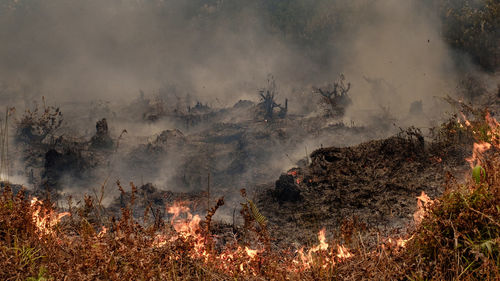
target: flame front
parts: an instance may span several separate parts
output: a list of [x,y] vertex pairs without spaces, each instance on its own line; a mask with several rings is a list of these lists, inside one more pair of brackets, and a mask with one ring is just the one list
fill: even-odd
[[[496,119],[492,117],[490,113],[487,111],[484,117],[487,125],[487,131],[486,133],[487,141],[482,140],[473,144],[472,156],[465,159],[469,164],[471,168],[477,167],[475,166],[482,165],[481,156],[483,154],[494,146],[497,148],[500,148],[500,123]],[[472,129],[473,134],[483,136],[482,130],[477,130],[466,117],[462,112],[461,115],[465,124],[468,128]],[[463,126],[459,118],[458,122],[462,128]]]
[[54,234],[53,227],[59,223],[63,217],[70,215],[68,212],[58,213],[51,209],[46,210],[47,213],[43,214],[42,209],[42,204],[35,196],[31,201],[32,214],[32,218],[35,225],[40,233],[45,235]]
[[304,253],[304,247],[297,251],[298,257],[298,261],[296,258],[291,262],[296,266],[295,270],[300,271],[306,270],[310,268],[314,265],[318,265],[323,268],[334,266],[336,263],[351,257],[353,256],[345,246],[341,245],[336,245],[336,249],[335,254],[333,248],[328,252],[329,245],[326,241],[326,232],[325,227],[318,232],[318,236],[319,244],[313,247],[307,251],[307,254]]
[[491,144],[486,142],[481,142],[479,143],[474,143],[473,145],[473,149],[472,156],[468,158],[466,158],[466,160],[469,164],[471,168],[473,168],[478,165],[482,165],[481,159],[481,155],[485,152],[491,148]]
[[434,201],[423,191],[422,191],[421,195],[417,197],[417,211],[413,214],[414,220],[417,225],[420,224],[424,217],[426,212],[426,209],[431,206]]
[[[253,249],[247,246],[244,247],[238,246],[231,248],[229,247],[219,253],[215,252],[210,246],[210,237],[203,235],[200,226],[201,218],[197,215],[192,215],[188,207],[186,202],[177,202],[167,208],[167,213],[172,214],[171,223],[177,234],[169,239],[164,235],[158,234],[153,241],[152,245],[155,247],[161,247],[167,244],[168,241],[172,242],[178,239],[188,239],[194,242],[192,250],[189,253],[192,258],[198,259],[219,269],[229,273],[235,273],[237,272],[256,276],[258,274],[260,265],[263,261],[261,256],[265,249]],[[331,248],[326,241],[326,231],[324,228],[319,231],[318,236],[319,244],[312,247],[304,254],[304,248],[297,251],[297,258],[293,260],[288,260],[289,264],[287,266],[289,270],[300,272],[318,264],[324,268],[335,265],[339,261],[352,257],[352,255],[347,248],[341,245]],[[316,258],[321,255],[320,259]]]

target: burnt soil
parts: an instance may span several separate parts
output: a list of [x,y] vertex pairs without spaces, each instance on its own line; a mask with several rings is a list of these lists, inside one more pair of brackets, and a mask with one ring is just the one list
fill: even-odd
[[464,159],[471,148],[467,145],[452,145],[440,143],[426,142],[420,134],[408,130],[390,138],[366,142],[356,146],[341,148],[333,147],[317,149],[310,156],[310,164],[304,167],[293,168],[279,178],[275,184],[261,186],[255,200],[263,215],[268,218],[271,235],[277,244],[303,244],[307,242],[314,243],[318,230],[324,227],[329,231],[334,231],[347,222],[355,222],[359,228],[376,230],[382,233],[404,232],[411,225],[417,206],[417,198],[423,191],[432,198],[439,196],[444,190],[445,181],[454,179],[452,175],[465,175],[468,166]]
[[[256,204],[260,211],[268,220],[267,226],[274,245],[282,247],[293,247],[316,242],[318,230],[325,227],[331,235],[335,235],[344,224],[355,222],[357,229],[366,233],[379,233],[383,235],[391,233],[403,233],[412,226],[414,214],[417,208],[417,198],[423,191],[432,198],[436,198],[443,193],[447,180],[460,180],[468,171],[468,164],[464,159],[470,155],[472,141],[452,142],[438,142],[424,139],[418,130],[410,128],[390,138],[369,141],[352,147],[335,147],[321,148],[312,152],[307,160],[299,161],[300,165],[283,174],[274,182],[261,185],[249,190],[250,197]],[[135,217],[141,218],[145,212],[149,212],[150,220],[168,220],[169,216],[165,211],[165,206],[171,205],[175,201],[189,201],[192,212],[203,217],[206,213],[207,192],[180,192],[162,191],[148,183],[137,188],[135,203],[132,209]],[[237,236],[244,241],[250,241],[253,234],[244,229],[238,208],[230,209],[235,212],[232,222],[212,221],[212,233],[222,245]],[[107,210],[107,214],[119,217],[120,211],[130,200],[130,192],[126,191],[114,201]],[[212,197],[212,203],[216,198]]]
[[[207,207],[206,174],[210,175],[211,185],[210,203],[224,195],[227,203],[218,211],[225,223],[215,221],[219,218],[214,217],[212,232],[222,241],[235,236],[245,239],[246,232],[243,228],[239,202],[246,202],[238,193],[239,188],[247,187],[249,196],[269,222],[268,228],[275,245],[302,245],[316,242],[318,230],[325,227],[331,235],[349,220],[356,221],[360,229],[375,230],[384,234],[391,232],[403,232],[412,223],[418,197],[423,191],[433,199],[442,194],[447,181],[466,174],[469,166],[464,159],[471,155],[472,141],[459,138],[437,139],[424,138],[418,129],[410,128],[388,138],[368,141],[352,147],[328,147],[315,150],[291,169],[274,180],[269,181],[282,171],[281,166],[270,167],[269,163],[280,162],[280,155],[286,155],[302,144],[305,138],[335,136],[333,143],[345,143],[353,139],[372,139],[380,136],[375,129],[331,124],[324,118],[302,118],[290,116],[286,119],[268,123],[251,120],[242,121],[237,124],[216,122],[210,126],[184,133],[179,130],[165,130],[139,145],[127,145],[126,139],[122,139],[120,148],[126,152],[124,166],[130,165],[127,170],[141,173],[158,170],[157,164],[168,158],[174,159],[171,164],[182,168],[175,169],[170,186],[182,186],[177,190],[166,191],[164,187],[146,183],[137,186],[136,200],[132,210],[133,217],[140,218],[149,212],[149,219],[157,222],[170,220],[164,208],[176,201],[190,201],[193,213],[205,216]],[[60,170],[70,174],[77,172],[81,178],[93,178],[92,172],[104,169],[113,170],[110,156],[118,150],[90,147],[90,141],[59,137],[54,145],[29,146],[27,157],[32,179],[40,178],[40,186],[52,184],[57,190]],[[101,215],[118,218],[130,200],[130,186],[123,184],[126,191],[115,197],[103,214],[95,214],[96,220],[103,221]],[[48,154],[47,147],[52,147]]]

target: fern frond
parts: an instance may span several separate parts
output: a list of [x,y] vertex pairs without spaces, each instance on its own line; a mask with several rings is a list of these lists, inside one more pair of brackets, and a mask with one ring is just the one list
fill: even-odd
[[252,200],[248,199],[246,199],[251,211],[252,215],[261,227],[265,227],[267,224],[267,218],[261,214],[259,210]]

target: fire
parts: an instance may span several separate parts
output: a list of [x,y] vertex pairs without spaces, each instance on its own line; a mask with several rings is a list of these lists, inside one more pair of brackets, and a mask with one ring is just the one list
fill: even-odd
[[[187,205],[187,202],[175,202],[173,205],[167,208],[167,212],[172,215],[171,224],[177,234],[169,239],[164,235],[158,234],[153,241],[153,247],[161,247],[180,238],[189,240],[194,242],[193,248],[190,254],[191,258],[200,259],[207,263],[212,261],[218,268],[229,271],[236,257],[247,261],[240,264],[239,268],[243,271],[246,264],[248,264],[255,259],[259,252],[258,250],[254,250],[247,247],[243,250],[240,246],[233,252],[225,252],[220,254],[216,254],[211,251],[210,246],[209,239],[201,233],[200,224],[201,220],[200,216],[191,214],[190,209]],[[180,218],[183,214],[184,218]]]
[[498,148],[500,148],[500,124],[495,118],[491,117],[490,113],[486,111],[485,119],[490,129],[488,132],[488,136],[490,137],[492,143]]
[[42,213],[42,203],[35,196],[31,201],[31,207],[33,211],[32,216],[33,221],[37,228],[40,233],[45,235],[54,234],[53,230],[52,228],[60,222],[63,217],[70,215],[68,212],[58,213],[52,210],[47,210],[47,213],[45,214]]
[[[167,212],[173,215],[171,220],[171,224],[175,230],[178,234],[178,236],[171,237],[170,241],[174,241],[180,238],[192,240],[194,243],[193,253],[191,255],[192,258],[200,258],[207,262],[211,256],[208,253],[206,237],[203,236],[200,231],[200,225],[201,220],[200,216],[196,215],[192,215],[189,208],[186,202],[175,202],[173,206],[167,208]],[[161,246],[166,244],[166,241],[160,240],[157,244]],[[179,218],[181,214],[185,214],[187,218],[183,219]]]
[[104,236],[107,232],[107,228],[104,226],[102,226],[102,228],[100,232],[98,233],[98,237],[100,238],[104,237]]
[[385,243],[385,244],[382,244],[382,247],[385,248],[385,245],[386,245],[391,248],[402,249],[406,248],[406,244],[412,239],[413,239],[414,235],[412,235],[412,236],[406,239],[404,239],[400,237],[396,239],[388,238]]
[[419,203],[423,202],[424,204],[429,202],[433,202],[432,201],[428,195],[423,191],[422,191],[421,195],[417,197]]
[[473,168],[478,165],[481,165],[481,160],[480,158],[483,153],[487,151],[491,148],[491,144],[486,142],[483,142],[479,143],[474,143],[472,156],[468,158],[466,158],[466,160],[469,164],[471,168]]
[[[296,270],[300,270],[299,271],[311,268],[315,264],[319,262],[321,267],[324,268],[335,265],[337,261],[341,261],[345,259],[349,258],[353,256],[345,246],[341,245],[336,245],[336,255],[332,250],[328,252],[329,245],[326,241],[325,233],[326,233],[324,228],[319,231],[318,236],[319,244],[313,247],[307,251],[307,254],[304,253],[304,247],[297,251],[298,256],[299,260],[296,259],[291,262],[297,266]],[[316,255],[322,256],[322,259],[315,258]]]
[[166,245],[168,241],[167,237],[165,235],[159,234],[157,235],[156,235],[153,241],[152,246],[155,247],[162,247]]
[[424,217],[426,209],[434,202],[423,190],[421,194],[421,195],[417,197],[417,210],[414,214],[414,220],[417,225],[421,223],[421,222]]
[[[463,112],[460,112],[460,114],[464,120],[465,124],[467,127],[471,127],[472,125]],[[461,125],[462,125],[460,121],[460,119],[458,119],[458,123]]]
[[[167,208],[167,212],[172,215],[171,223],[175,230],[179,233],[186,236],[197,236],[195,235],[199,230],[199,225],[201,218],[197,215],[193,216],[190,212],[189,207],[185,206],[186,202],[175,202],[173,206]],[[179,217],[183,213],[187,215],[187,218],[184,220],[180,220]]]
[[[488,126],[488,130],[486,134],[488,138],[488,142],[482,141],[474,143],[473,147],[472,156],[465,159],[469,164],[471,168],[481,165],[481,160],[480,158],[483,153],[487,151],[493,146],[500,148],[500,123],[496,119],[492,117],[488,110],[485,115],[485,120]],[[466,126],[470,128],[474,129],[473,126],[463,113],[461,113],[462,118]],[[462,128],[463,126],[459,118],[458,122]],[[478,134],[478,132],[474,130],[474,134]]]
[[337,250],[338,252],[336,256],[341,259],[344,259],[349,258],[353,256],[348,250],[345,246],[341,245],[337,245]]
[[[286,174],[293,176],[293,177],[297,177],[298,176],[298,172],[296,171],[290,171]],[[295,180],[296,184],[300,184],[301,183],[301,179],[300,178],[296,178]]]
[[[231,273],[237,272],[256,276],[259,271],[259,266],[262,261],[261,254],[265,251],[262,249],[253,249],[247,246],[243,247],[237,246],[231,249],[227,248],[220,253],[215,252],[210,246],[210,241],[202,232],[199,224],[201,220],[198,215],[192,215],[188,207],[186,202],[177,202],[167,208],[167,212],[172,214],[171,223],[177,234],[169,239],[166,235],[158,234],[152,242],[152,247],[161,247],[170,242],[180,239],[189,239],[194,242],[192,250],[189,253],[192,258],[198,259],[219,269]],[[290,261],[289,269],[295,271],[301,271],[318,265],[324,268],[335,265],[339,261],[352,257],[352,255],[346,247],[339,245],[332,247],[326,242],[326,231],[324,228],[319,231],[318,236],[319,243],[306,252],[303,247],[297,251],[297,258]],[[320,260],[315,256],[322,257]]]
[[320,243],[316,246],[310,249],[310,252],[316,252],[320,250],[327,250],[329,245],[326,242],[325,234],[326,232],[325,228],[323,228],[319,231],[318,235],[318,239]]
[[250,249],[247,247],[245,247],[246,254],[252,259],[254,259],[256,257],[259,252],[258,250],[254,250]]
[[397,247],[406,248],[406,246],[407,242],[413,238],[414,236],[413,234],[410,238],[406,239],[398,238],[396,241],[396,243]]

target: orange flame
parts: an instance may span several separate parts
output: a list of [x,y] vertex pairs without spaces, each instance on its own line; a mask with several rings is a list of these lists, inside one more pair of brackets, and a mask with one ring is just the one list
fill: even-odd
[[345,246],[341,245],[337,245],[337,250],[338,252],[336,256],[341,259],[344,259],[349,258],[353,256],[348,250]]
[[397,249],[403,248],[402,249],[406,248],[406,244],[412,239],[413,239],[414,235],[412,235],[412,236],[406,239],[404,239],[400,237],[396,239],[388,238],[384,245],[383,243],[382,246],[384,249],[386,245],[391,248],[395,247]]
[[[179,236],[177,237],[172,237],[169,241],[174,241],[180,237],[186,239],[191,239],[194,243],[194,251],[191,256],[194,258],[201,258],[208,262],[209,257],[206,246],[206,238],[201,235],[200,230],[200,224],[201,220],[200,216],[191,214],[189,207],[186,206],[188,202],[175,202],[173,206],[167,208],[167,212],[173,215],[171,220],[171,224]],[[178,219],[181,214],[186,214],[186,219]],[[157,245],[165,245],[167,241],[160,241]]]
[[[199,223],[202,219],[197,215],[193,216],[190,212],[189,207],[185,206],[185,202],[175,202],[174,205],[168,208],[167,211],[169,214],[173,214],[171,221],[171,223],[175,230],[183,235],[188,236],[194,236],[199,229]],[[181,220],[177,218],[184,212],[187,216],[186,220]]]
[[[472,126],[470,122],[467,118],[463,112],[460,112],[460,114],[464,120],[465,124],[467,127],[471,127]],[[462,125],[460,121],[460,119],[458,119],[458,123],[461,125]]]
[[245,247],[246,254],[252,259],[256,259],[255,258],[259,252],[258,250],[254,250],[250,249],[247,247]]
[[107,228],[104,226],[102,226],[102,228],[100,232],[98,233],[98,237],[100,238],[104,237],[104,236],[107,232]]
[[417,225],[420,224],[424,217],[426,210],[429,206],[431,206],[434,201],[423,191],[422,191],[421,195],[417,197],[417,211],[413,214],[414,220]]
[[495,118],[491,117],[490,113],[486,111],[485,119],[489,125],[490,129],[487,133],[490,139],[490,141],[496,148],[500,148],[500,124]]
[[[472,156],[465,159],[469,164],[471,168],[473,168],[478,165],[481,165],[481,154],[482,154],[490,149],[493,144],[496,148],[500,148],[500,123],[496,119],[492,117],[488,110],[485,115],[485,120],[489,128],[487,134],[488,138],[488,142],[482,141],[478,143],[474,143],[473,147]],[[473,127],[470,121],[466,117],[463,113],[460,113],[464,121],[466,126],[471,128]],[[460,118],[458,121],[461,127],[463,127],[461,123]]]
[[326,230],[327,229],[323,228],[319,231],[318,235],[318,239],[320,243],[316,246],[310,249],[310,252],[316,252],[320,250],[327,250],[329,245],[326,242],[326,238],[325,236]]
[[413,234],[410,238],[406,239],[398,238],[396,242],[397,247],[406,248],[406,246],[407,242],[413,238],[414,237]]
[[162,247],[166,245],[168,240],[166,236],[161,234],[157,234],[153,240],[152,246],[155,247]]
[[[320,262],[320,266],[323,268],[327,268],[328,266],[332,266],[336,264],[336,258],[341,261],[345,259],[349,258],[353,256],[345,246],[341,245],[336,245],[336,254],[333,253],[333,251],[327,252],[329,245],[326,241],[325,232],[326,232],[324,228],[319,231],[318,236],[319,244],[313,247],[305,254],[303,248],[297,251],[299,260],[295,259],[291,262],[297,266],[296,270],[300,271],[305,270],[312,267],[315,262]],[[323,253],[323,258],[318,260],[314,258],[314,254],[316,254]]]
[[42,214],[42,202],[35,197],[33,197],[30,205],[33,211],[32,214],[32,219],[36,226],[38,231],[43,235],[54,234],[53,227],[59,223],[63,217],[70,215],[70,212],[57,213],[52,210],[47,210],[47,214]]
[[487,151],[491,148],[491,144],[486,142],[483,142],[479,143],[474,143],[473,146],[473,152],[471,157],[467,158],[466,159],[466,160],[469,164],[471,168],[473,168],[477,165],[481,165],[481,160],[480,158],[483,153]]
[[[190,253],[191,257],[203,260],[204,262],[229,273],[235,273],[237,272],[256,276],[259,271],[259,266],[260,262],[259,255],[263,250],[237,246],[235,249],[226,249],[221,253],[215,253],[211,248],[206,237],[202,234],[199,224],[201,220],[199,216],[191,214],[186,202],[177,202],[167,208],[167,212],[173,215],[171,221],[172,225],[176,232],[176,236],[169,239],[164,235],[158,234],[151,244],[155,247],[161,247],[167,244],[168,241],[174,241],[181,238],[194,240],[194,245]],[[304,254],[304,248],[297,251],[297,259],[291,260],[290,270],[301,271],[309,268],[314,265],[318,265],[315,255],[319,255],[323,257],[320,261],[319,266],[323,267],[332,266],[340,260],[352,257],[352,255],[346,247],[338,245],[329,252],[329,245],[326,241],[326,231],[324,228],[319,231],[318,236],[319,244],[311,248]],[[182,215],[185,219],[179,219]]]
[[[296,171],[290,171],[286,174],[293,176],[293,177],[297,177],[298,176],[298,172]],[[295,181],[297,184],[300,184],[301,180],[300,178],[296,178]]]

